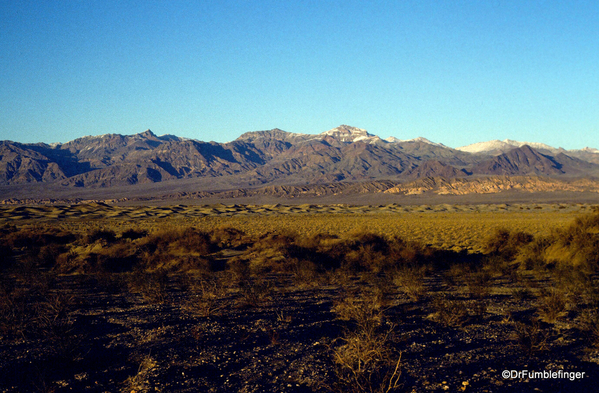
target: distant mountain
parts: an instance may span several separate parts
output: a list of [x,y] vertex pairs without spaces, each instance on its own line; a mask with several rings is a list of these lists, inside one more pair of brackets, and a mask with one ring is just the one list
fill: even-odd
[[537,150],[549,153],[556,153],[564,149],[558,149],[542,143],[530,142],[522,142],[506,139],[502,141],[498,140],[493,140],[485,142],[480,142],[457,148],[458,150],[470,153],[478,153],[494,155],[505,153],[517,147],[521,147],[527,145]]
[[[183,184],[193,184],[197,191],[231,190],[290,185],[297,187],[342,183],[346,184],[376,181],[391,181],[394,185],[427,179],[470,179],[500,176],[520,177],[525,176],[540,176],[552,178],[591,178],[599,175],[599,150],[593,149],[567,151],[539,143],[526,143],[509,140],[484,142],[455,149],[421,138],[406,140],[390,137],[385,140],[362,129],[342,125],[331,130],[316,134],[296,134],[277,129],[244,133],[234,140],[226,143],[206,142],[178,137],[173,135],[157,136],[150,130],[134,135],[109,134],[83,137],[64,144],[25,144],[9,141],[0,141],[0,186],[5,186],[3,195],[10,195],[11,190],[22,189],[28,184],[51,184],[59,187],[98,188],[120,187],[138,184],[152,184],[168,181],[180,188],[190,187]],[[180,183],[185,179],[216,179],[208,181]]]
[[531,174],[538,175],[560,175],[566,173],[561,169],[564,165],[557,161],[555,157],[547,156],[540,153],[526,144],[522,147],[516,148],[475,165],[472,169],[473,174],[496,175],[527,175]]

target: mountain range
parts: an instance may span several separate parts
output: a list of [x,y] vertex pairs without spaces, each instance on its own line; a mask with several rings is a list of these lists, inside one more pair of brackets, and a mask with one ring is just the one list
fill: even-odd
[[181,192],[229,192],[277,186],[311,187],[334,184],[349,184],[387,181],[385,189],[405,189],[406,185],[426,179],[443,179],[461,184],[495,178],[519,177],[519,181],[541,177],[550,183],[592,181],[599,175],[599,150],[590,148],[579,150],[563,150],[540,143],[505,140],[477,143],[455,149],[421,138],[402,140],[393,137],[384,139],[358,128],[343,125],[319,134],[298,134],[277,129],[244,133],[234,140],[226,143],[206,142],[169,135],[157,136],[150,130],[134,135],[110,134],[84,137],[62,144],[26,144],[10,141],[0,141],[0,197],[11,197],[17,190],[21,191],[34,184],[46,184],[73,194],[82,189],[106,189],[167,182]]

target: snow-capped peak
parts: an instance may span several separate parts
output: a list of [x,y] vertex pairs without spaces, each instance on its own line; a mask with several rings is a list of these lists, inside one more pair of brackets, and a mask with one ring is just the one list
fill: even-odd
[[423,137],[419,137],[407,140],[402,140],[392,136],[389,137],[384,140],[390,143],[394,143],[415,142],[419,142],[429,144],[435,146],[442,147],[446,147],[445,145],[438,143],[433,142]]
[[456,148],[458,150],[471,153],[503,153],[517,147],[521,147],[527,145],[535,149],[544,150],[555,152],[559,150],[551,146],[542,143],[532,142],[523,142],[507,139],[502,141],[498,140],[493,140],[484,142],[480,142]]
[[513,146],[520,147],[527,145],[533,148],[538,149],[553,151],[557,151],[560,150],[553,147],[543,143],[533,142],[521,142],[508,139],[505,139],[503,142],[507,143]]
[[572,150],[575,151],[587,153],[599,154],[599,149],[587,147],[577,150]]
[[328,137],[327,136],[333,137],[343,142],[351,142],[362,141],[366,142],[373,143],[381,140],[378,136],[370,134],[366,130],[358,128],[345,125],[340,126],[325,132],[321,133],[320,136]]

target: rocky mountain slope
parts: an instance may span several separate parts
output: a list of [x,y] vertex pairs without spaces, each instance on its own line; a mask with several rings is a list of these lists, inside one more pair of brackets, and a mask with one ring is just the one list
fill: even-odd
[[[50,145],[42,143],[26,144],[9,141],[0,141],[0,186],[17,187],[22,188],[29,184],[46,183],[62,187],[105,188],[191,179],[218,179],[218,189],[223,190],[289,185],[298,186],[351,182],[392,181],[399,184],[427,178],[459,179],[501,176],[541,176],[558,179],[589,178],[599,175],[599,151],[592,149],[568,151],[537,143],[526,144],[509,140],[488,142],[455,149],[421,138],[406,140],[391,138],[385,140],[362,129],[344,125],[319,134],[296,134],[277,129],[245,133],[233,141],[226,143],[206,142],[169,135],[157,136],[149,130],[135,135],[128,136],[113,134],[83,137],[64,144]],[[210,188],[211,182],[204,182],[201,191],[217,191]]]

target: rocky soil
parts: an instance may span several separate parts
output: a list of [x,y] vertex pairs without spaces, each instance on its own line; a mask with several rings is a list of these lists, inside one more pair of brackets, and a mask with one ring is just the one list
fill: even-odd
[[[334,359],[355,332],[366,332],[381,340],[380,355],[399,362],[400,376],[395,391],[435,392],[454,391],[491,392],[513,391],[534,392],[579,392],[596,390],[599,373],[599,353],[579,327],[580,314],[567,308],[550,323],[540,315],[538,291],[543,285],[543,277],[531,277],[516,282],[508,276],[494,275],[485,290],[477,294],[437,272],[427,274],[420,289],[393,284],[382,275],[345,276],[338,274],[307,277],[280,274],[242,280],[224,273],[217,278],[202,279],[192,275],[170,276],[155,286],[131,286],[135,279],[124,274],[105,276],[72,275],[55,277],[33,290],[24,307],[20,321],[31,322],[19,333],[5,328],[0,337],[0,392],[322,392],[350,390],[351,372]],[[584,372],[581,379],[503,378],[503,370]],[[363,329],[360,318],[347,310],[366,310],[371,329]],[[385,379],[372,371],[372,386],[379,387]],[[14,293],[32,284],[19,281]]]

